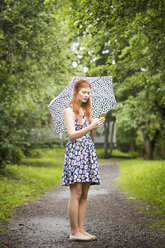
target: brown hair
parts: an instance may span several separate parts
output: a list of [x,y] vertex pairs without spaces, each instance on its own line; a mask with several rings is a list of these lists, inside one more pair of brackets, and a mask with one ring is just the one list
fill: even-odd
[[[80,112],[80,105],[78,95],[79,90],[82,88],[91,88],[91,85],[86,81],[82,79],[78,81],[77,81],[74,86],[74,89],[72,99],[70,103],[71,105],[72,103],[73,109],[73,110],[78,120],[78,123],[81,124],[82,120],[82,116]],[[85,115],[89,124],[92,122],[91,117],[91,102],[90,97],[89,97],[86,103],[82,103],[82,107]]]

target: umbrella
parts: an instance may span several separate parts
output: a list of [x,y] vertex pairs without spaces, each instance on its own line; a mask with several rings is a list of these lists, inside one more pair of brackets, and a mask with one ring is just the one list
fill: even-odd
[[100,77],[74,77],[72,80],[65,88],[55,99],[51,101],[48,107],[53,120],[54,125],[55,127],[56,133],[65,132],[66,130],[65,124],[64,121],[64,111],[65,109],[68,105],[72,98],[74,85],[78,80],[83,79],[87,81],[91,86],[91,94],[90,92],[91,99],[92,115],[92,119],[97,118],[99,117],[101,113],[106,113],[113,108],[116,104],[116,100],[114,95],[112,81],[112,77],[110,76],[104,76]]

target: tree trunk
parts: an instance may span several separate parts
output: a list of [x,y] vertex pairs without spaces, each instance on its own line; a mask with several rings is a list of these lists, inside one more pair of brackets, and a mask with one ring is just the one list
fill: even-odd
[[111,156],[112,154],[113,146],[114,146],[113,142],[114,130],[115,121],[112,121],[111,135],[110,138],[111,136],[110,143],[110,151],[109,155]]
[[149,135],[147,134],[142,135],[144,136],[144,141],[145,155],[146,159],[151,159],[151,161],[154,157],[154,151],[155,145],[160,133],[160,130],[156,130],[155,134],[152,140],[149,139]]
[[131,142],[130,145],[129,151],[134,151],[135,150],[134,143],[135,142]]
[[104,142],[104,158],[107,158],[108,156],[108,144],[109,130],[109,118],[107,117],[104,123],[104,133],[105,131],[104,137],[105,135]]
[[144,142],[145,154],[145,158],[148,159],[153,159],[153,155],[151,151],[151,143],[149,138],[147,134],[144,134]]

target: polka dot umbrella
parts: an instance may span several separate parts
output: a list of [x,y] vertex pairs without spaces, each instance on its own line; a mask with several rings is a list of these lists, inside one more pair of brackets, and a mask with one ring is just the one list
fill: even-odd
[[110,76],[104,76],[100,77],[74,77],[72,80],[64,89],[55,99],[51,101],[48,107],[53,120],[53,121],[55,127],[56,133],[65,132],[66,130],[65,124],[64,121],[64,111],[65,109],[69,104],[72,98],[74,85],[78,80],[83,79],[87,81],[91,86],[91,93],[90,93],[92,108],[92,119],[97,118],[103,113],[107,113],[110,110],[116,105],[116,101],[113,89],[112,81],[112,77]]

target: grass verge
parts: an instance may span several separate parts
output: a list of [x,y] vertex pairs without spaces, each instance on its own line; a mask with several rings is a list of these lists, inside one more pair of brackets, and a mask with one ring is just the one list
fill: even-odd
[[37,197],[41,195],[45,190],[50,189],[60,183],[61,179],[63,165],[64,153],[64,149],[35,149],[33,152],[33,158],[27,158],[22,161],[22,163],[27,165],[8,165],[3,169],[0,170],[0,227],[7,223],[9,219],[14,212],[17,206],[23,203],[37,199]]
[[[165,231],[165,173],[165,161],[157,160],[159,161],[149,161],[137,159],[135,160],[128,160],[119,162],[120,172],[120,176],[116,179],[119,184],[121,189],[128,192],[128,199],[132,200],[136,199],[140,199],[144,201],[149,204],[151,208],[151,212],[157,215],[161,215],[162,219],[161,224]],[[150,210],[150,209],[146,208],[145,210]]]
[[[104,158],[104,148],[98,148],[96,149],[97,153],[98,160],[99,162],[110,161],[115,161],[124,160],[127,158],[108,158],[104,159],[103,156]],[[126,153],[122,152],[117,149],[113,149],[112,154],[112,155],[119,156],[125,156],[129,157],[134,156],[136,155],[137,157],[137,154],[132,152],[128,153]]]

